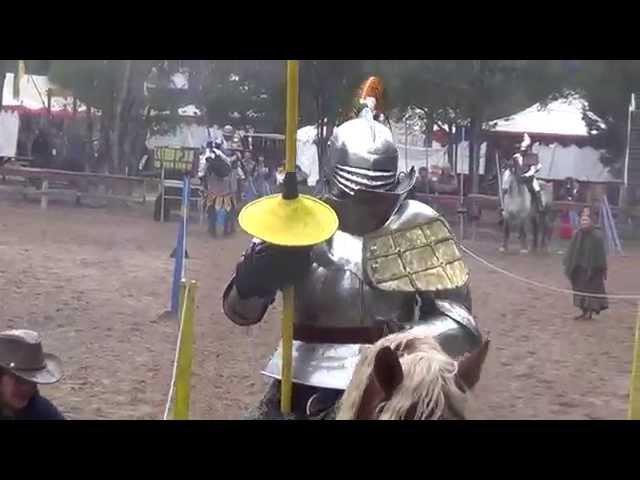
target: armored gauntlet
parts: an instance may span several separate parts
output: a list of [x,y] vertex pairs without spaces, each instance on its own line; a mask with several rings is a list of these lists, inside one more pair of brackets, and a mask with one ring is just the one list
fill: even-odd
[[260,241],[252,243],[237,266],[235,280],[235,287],[241,299],[246,299],[256,297],[264,298],[273,297],[277,291],[300,280],[308,270],[311,264],[311,247],[280,247]]

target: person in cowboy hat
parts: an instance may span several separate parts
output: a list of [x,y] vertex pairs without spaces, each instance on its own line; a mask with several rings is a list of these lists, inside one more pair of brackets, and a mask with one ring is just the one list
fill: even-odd
[[52,384],[58,382],[62,376],[61,360],[56,356],[43,351],[40,336],[36,332],[29,330],[8,330],[0,332],[0,419],[49,420],[64,420],[63,416],[56,407],[39,393],[38,384]]

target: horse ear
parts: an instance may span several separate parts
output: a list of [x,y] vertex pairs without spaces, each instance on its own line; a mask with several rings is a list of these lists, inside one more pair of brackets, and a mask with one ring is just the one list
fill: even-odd
[[490,344],[490,339],[487,337],[479,348],[470,353],[465,355],[458,363],[458,370],[456,376],[456,381],[460,387],[467,389],[471,389],[476,385],[479,380],[482,368],[487,355]]
[[391,398],[397,387],[402,383],[404,375],[401,364],[397,355],[390,347],[385,346],[376,353],[373,372],[375,380],[381,388],[385,395],[385,399]]

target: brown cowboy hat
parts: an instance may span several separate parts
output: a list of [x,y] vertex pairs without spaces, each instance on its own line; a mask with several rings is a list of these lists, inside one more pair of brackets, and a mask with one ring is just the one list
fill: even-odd
[[21,378],[39,384],[52,384],[58,382],[62,377],[62,362],[58,357],[52,354],[43,352],[40,336],[36,332],[29,330],[7,330],[0,332],[0,366],[6,369]]

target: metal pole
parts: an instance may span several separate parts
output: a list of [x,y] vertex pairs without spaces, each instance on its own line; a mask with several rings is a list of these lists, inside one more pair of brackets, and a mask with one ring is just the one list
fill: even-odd
[[[462,212],[459,214],[460,222],[460,241],[463,241],[464,237],[464,213],[462,213],[464,198],[464,172],[463,174],[464,169],[460,168],[460,180],[459,203],[459,210]],[[466,128],[462,127],[462,141],[464,141],[465,135],[465,129]],[[457,145],[457,140],[456,142],[456,163],[458,163],[458,158],[457,154],[458,150]]]
[[405,114],[404,130],[405,128],[405,171],[409,171],[408,164],[408,126],[407,117]]
[[189,214],[190,188],[190,181],[189,177],[185,174],[183,181],[183,191],[182,200],[183,204],[182,206],[183,222],[182,226],[183,230],[182,236],[183,240],[182,245],[182,250],[179,254],[182,255],[181,281],[185,279],[185,265],[187,246],[186,248],[187,234],[187,226]]
[[496,172],[498,187],[498,195],[500,203],[500,207],[504,210],[503,196],[502,187],[502,178],[499,159],[499,153],[500,152],[496,151],[495,159],[496,165]]
[[164,182],[165,174],[165,170],[164,163],[162,164],[161,173],[161,183],[160,187],[161,205],[161,209],[160,222],[164,224],[165,197],[164,199],[165,193],[165,186]]

